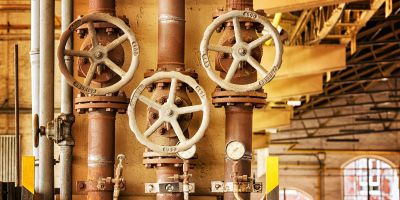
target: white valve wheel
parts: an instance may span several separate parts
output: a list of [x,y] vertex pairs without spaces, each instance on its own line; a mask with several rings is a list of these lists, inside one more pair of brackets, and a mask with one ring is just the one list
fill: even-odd
[[[207,127],[208,127],[210,116],[210,107],[207,100],[205,91],[194,79],[179,72],[157,72],[152,76],[143,80],[133,93],[131,97],[131,101],[128,108],[129,124],[131,129],[134,133],[139,142],[155,152],[172,154],[188,150],[194,145],[203,137]],[[146,87],[162,79],[171,79],[171,86],[167,102],[162,105],[150,99],[142,94]],[[138,101],[140,101],[159,112],[159,117],[143,134],[138,128],[136,119],[135,110]],[[175,105],[175,100],[178,81],[182,82],[194,89],[201,101],[201,105],[196,105],[184,107],[179,107]],[[180,142],[175,146],[165,146],[154,143],[148,139],[164,122],[170,123]],[[178,116],[191,113],[199,112],[202,111],[202,121],[200,126],[196,133],[190,139],[186,138],[178,122]]]
[[[217,18],[207,27],[200,45],[201,58],[202,64],[210,78],[221,87],[227,90],[232,90],[238,92],[246,92],[259,89],[272,80],[275,76],[281,65],[282,61],[283,47],[278,32],[269,21],[266,17],[260,15],[252,11],[237,11],[235,10],[222,15]],[[270,39],[274,40],[276,54],[272,68],[268,71],[251,55],[252,50],[263,44]],[[219,45],[210,44],[210,40],[212,35],[216,29],[229,20],[232,20],[233,24],[236,43],[232,47]],[[220,78],[213,70],[210,61],[208,53],[209,51],[220,52],[230,54],[233,56],[233,61],[226,75],[225,79]],[[253,83],[244,85],[230,83],[239,67],[241,62],[247,62],[259,73],[262,78]],[[249,43],[244,42],[241,36],[241,29],[239,19],[248,18],[263,25],[264,29],[261,37]]]
[[[139,63],[139,47],[134,34],[124,21],[116,17],[114,17],[108,14],[97,13],[93,13],[80,18],[71,23],[68,28],[61,36],[57,54],[58,56],[60,70],[69,84],[82,92],[97,95],[104,95],[110,93],[116,92],[119,90],[131,80],[136,70]],[[84,24],[87,24],[89,36],[91,38],[92,48],[87,51],[64,49],[70,37],[76,29]],[[65,60],[65,56],[75,57],[82,57],[87,58],[92,62],[83,83],[81,83],[74,78],[72,74],[68,71]],[[127,40],[129,40],[132,52],[132,61],[127,72],[122,69],[108,57],[108,53]],[[96,22],[108,22],[118,27],[124,34],[107,45],[105,46],[99,44],[94,24]],[[121,77],[119,81],[112,85],[102,88],[95,88],[90,86],[96,72],[97,67],[102,64],[104,65]]]

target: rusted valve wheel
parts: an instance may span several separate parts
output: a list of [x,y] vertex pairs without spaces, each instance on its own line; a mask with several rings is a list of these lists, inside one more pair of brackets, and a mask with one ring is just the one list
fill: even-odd
[[[110,93],[116,92],[119,90],[131,80],[136,70],[139,63],[139,47],[134,34],[124,21],[108,14],[98,13],[93,13],[80,18],[71,23],[66,31],[61,35],[60,42],[58,49],[58,57],[60,70],[68,83],[72,86],[85,93],[96,95],[104,95]],[[81,51],[66,49],[65,48],[67,42],[75,30],[86,23],[87,25],[89,36],[91,38],[92,46],[88,51]],[[88,58],[91,63],[90,67],[83,83],[81,83],[74,78],[72,74],[68,71],[65,60],[65,56],[75,57],[73,56]],[[108,57],[108,53],[126,41],[128,39],[132,50],[132,60],[128,71],[123,70]],[[96,22],[108,22],[118,27],[123,33],[121,36],[105,46],[99,44],[94,24]],[[122,78],[119,81],[112,85],[101,88],[95,88],[90,86],[96,72],[98,65],[105,65]]]
[[[210,78],[221,87],[227,90],[231,90],[237,92],[246,92],[259,89],[272,80],[281,66],[282,60],[283,49],[281,40],[279,38],[279,33],[268,20],[268,19],[252,11],[231,11],[217,18],[207,27],[200,45],[201,57],[202,64]],[[273,65],[268,72],[252,55],[252,50],[263,44],[270,39],[274,40],[276,54]],[[232,47],[219,45],[210,44],[210,40],[213,33],[224,23],[229,21],[232,21],[234,29],[235,39],[236,43]],[[220,52],[233,55],[233,61],[224,79],[220,78],[213,70],[210,61],[208,53],[209,51]],[[239,67],[241,62],[247,62],[256,70],[262,79],[259,79],[254,83],[243,85],[231,83],[231,81]],[[246,18],[259,23],[264,26],[261,37],[249,43],[243,41],[241,34],[240,19],[243,19]]]
[[[139,142],[155,152],[172,154],[188,150],[200,140],[204,135],[205,131],[208,126],[209,122],[210,107],[208,103],[205,90],[192,78],[177,72],[158,72],[150,77],[143,80],[133,93],[131,97],[131,101],[128,108],[129,124],[131,129],[134,133]],[[150,99],[142,94],[146,87],[163,79],[171,79],[171,86],[167,102],[162,105]],[[159,118],[143,133],[139,130],[136,119],[135,110],[138,101],[140,101],[159,112]],[[201,101],[201,105],[196,105],[184,107],[179,107],[175,104],[175,100],[178,80],[183,83],[194,89]],[[165,146],[154,143],[148,138],[165,122],[170,124],[179,140],[179,143],[175,146]],[[191,113],[199,112],[202,111],[202,121],[200,126],[196,133],[190,139],[186,138],[178,122],[178,116]]]

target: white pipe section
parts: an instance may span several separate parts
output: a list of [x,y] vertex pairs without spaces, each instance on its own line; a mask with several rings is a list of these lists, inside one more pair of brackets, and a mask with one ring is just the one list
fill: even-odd
[[[61,200],[72,200],[72,154],[74,142],[70,128],[68,132],[65,136],[65,140],[59,143],[60,149],[60,163],[61,169],[60,184],[60,196]],[[65,114],[73,114],[73,92],[72,87],[68,84],[63,75],[61,78],[61,112]],[[73,0],[61,0],[62,19],[61,26],[62,32],[66,31],[73,18]],[[67,67],[71,74],[73,73],[73,58],[68,56],[65,59]],[[72,49],[72,36],[66,45],[66,49]]]
[[[39,18],[40,8],[39,10],[40,0],[31,0],[31,49],[30,53],[31,69],[31,76],[32,106],[32,124],[35,114],[39,114],[39,87],[40,81],[39,73],[40,65],[39,58],[40,48],[39,44],[40,36],[39,22]],[[35,175],[36,173],[35,181],[35,192],[38,192],[39,186],[39,180],[37,175],[39,174],[38,165],[35,164]],[[36,161],[40,160],[39,159],[39,150],[33,145],[33,149],[32,151]],[[34,135],[32,136],[33,140],[32,145],[34,142]],[[36,130],[32,130],[33,134]]]
[[[54,28],[55,6],[55,0],[40,0],[40,54],[40,106],[39,125],[44,126],[54,118]],[[53,141],[47,139],[46,136],[40,136],[39,143],[39,195],[41,200],[54,200],[54,145]]]

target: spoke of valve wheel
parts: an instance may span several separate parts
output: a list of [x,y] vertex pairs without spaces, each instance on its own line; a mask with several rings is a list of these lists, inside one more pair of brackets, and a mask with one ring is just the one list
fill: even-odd
[[106,59],[105,62],[105,66],[106,64],[109,69],[110,67],[110,69],[121,77],[122,77],[127,73],[116,64],[111,60],[110,59]]
[[144,133],[144,136],[147,137],[151,136],[162,124],[164,121],[160,119],[159,119],[153,123]]
[[271,39],[271,35],[264,35],[259,38],[253,41],[249,44],[250,49],[253,49],[263,44],[267,41]]
[[237,59],[234,59],[231,65],[225,78],[226,83],[227,82],[230,82],[236,72],[238,67],[240,63],[241,62]]
[[97,64],[92,64],[89,69],[85,78],[84,83],[83,85],[85,86],[89,86],[93,78],[97,68]]
[[217,52],[230,53],[232,53],[232,48],[230,47],[220,45],[216,45],[210,44],[208,47],[209,50]]
[[203,106],[201,105],[193,105],[195,106],[191,106],[183,107],[179,108],[179,114],[185,114],[197,112],[202,111]]
[[108,51],[111,51],[112,50],[122,43],[128,39],[128,35],[126,34],[124,34],[107,45],[107,47],[106,47]]
[[90,56],[89,52],[85,51],[79,51],[66,49],[65,51],[65,55],[70,56],[86,57],[90,57]]
[[239,20],[236,16],[235,18],[233,18],[234,31],[235,35],[236,43],[241,42],[242,42],[241,33],[241,28]]
[[153,108],[159,110],[161,109],[161,105],[152,100],[145,96],[141,95],[140,95],[138,99],[142,102],[148,106]]
[[92,46],[94,47],[98,45],[97,35],[96,31],[94,27],[94,25],[92,21],[91,21],[89,22],[88,23],[88,29],[89,33],[91,36]]
[[183,132],[177,120],[173,120],[173,121],[169,123],[172,125],[172,129],[173,128],[176,135],[181,143],[187,140],[183,133]]
[[175,100],[176,93],[177,87],[177,80],[176,78],[172,78],[171,81],[170,89],[168,98],[167,103],[170,104],[174,104]]
[[247,59],[247,61],[252,67],[256,69],[258,73],[260,73],[262,77],[265,77],[268,73],[260,64],[257,60],[253,59],[255,58],[251,56]]

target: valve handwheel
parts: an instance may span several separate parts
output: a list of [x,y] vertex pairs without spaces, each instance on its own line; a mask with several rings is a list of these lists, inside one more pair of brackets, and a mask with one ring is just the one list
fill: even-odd
[[[252,11],[239,11],[235,10],[222,15],[217,18],[207,27],[200,45],[201,58],[202,64],[210,78],[221,87],[227,90],[232,90],[238,92],[246,92],[259,89],[272,80],[281,66],[283,50],[282,43],[279,37],[279,34],[267,18]],[[273,65],[268,72],[252,55],[252,50],[263,44],[271,38],[274,42],[276,51]],[[210,44],[210,40],[212,35],[217,28],[227,21],[232,21],[234,30],[235,39],[236,43],[232,47],[219,45]],[[232,54],[233,61],[224,79],[215,74],[210,62],[209,55],[208,56],[209,51],[219,52],[223,53]],[[247,62],[259,73],[262,78],[253,83],[244,85],[236,84],[232,83],[231,81],[239,67],[241,62]],[[264,27],[261,37],[249,43],[242,41],[241,32],[240,19],[244,19],[246,18],[259,23]]]
[[[129,124],[131,129],[134,133],[139,142],[155,152],[172,154],[188,150],[202,138],[209,123],[210,108],[207,99],[205,90],[191,77],[184,75],[179,72],[158,72],[150,77],[143,80],[133,93],[131,97],[131,101],[128,108]],[[135,110],[138,101],[140,101],[159,112],[159,117],[143,134],[138,128],[136,119]],[[146,87],[163,79],[171,79],[171,84],[168,98],[166,102],[162,105],[150,99],[142,94]],[[178,107],[175,102],[178,80],[183,83],[194,89],[201,101],[201,105],[195,105],[184,107]],[[148,138],[164,123],[169,123],[172,127],[179,141],[179,143],[175,146],[165,146],[154,143]],[[196,133],[190,139],[186,138],[178,122],[178,116],[191,113],[199,112],[202,111],[202,121],[200,126]]]
[[[114,17],[108,14],[98,13],[93,13],[80,18],[71,23],[66,31],[61,35],[60,42],[58,49],[58,57],[60,70],[69,84],[83,92],[95,95],[104,95],[110,93],[116,92],[119,90],[131,80],[136,70],[139,63],[139,47],[134,34],[124,21],[116,17]],[[84,24],[87,24],[88,31],[92,46],[88,51],[65,49],[66,44],[70,37],[76,29]],[[87,58],[90,60],[91,64],[83,83],[78,82],[68,70],[66,65],[65,56],[69,56],[74,57],[74,56]],[[108,53],[126,41],[128,39],[132,50],[132,60],[128,70],[126,72],[122,69],[108,57]],[[94,25],[97,22],[107,22],[116,26],[124,33],[105,47],[99,43]],[[90,86],[96,72],[98,65],[104,65],[122,78],[119,81],[112,85],[101,88],[95,88]]]

